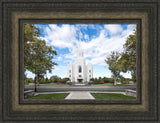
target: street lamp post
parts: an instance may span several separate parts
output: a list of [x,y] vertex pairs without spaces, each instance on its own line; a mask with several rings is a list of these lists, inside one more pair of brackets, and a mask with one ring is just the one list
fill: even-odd
[[36,66],[35,68],[35,93],[37,91],[36,86],[36,79],[37,81],[36,72]]

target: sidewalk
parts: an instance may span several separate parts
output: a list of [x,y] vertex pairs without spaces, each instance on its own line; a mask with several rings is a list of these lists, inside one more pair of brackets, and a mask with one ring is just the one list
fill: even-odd
[[89,93],[91,92],[72,92],[64,99],[68,99],[66,100],[71,99],[96,99]]

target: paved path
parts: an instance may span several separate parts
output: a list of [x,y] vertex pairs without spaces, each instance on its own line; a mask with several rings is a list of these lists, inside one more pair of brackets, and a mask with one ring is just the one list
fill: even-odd
[[[136,86],[63,86],[65,87],[59,86],[60,87],[56,86],[58,87],[54,86],[38,86],[37,89],[38,92],[51,92],[66,91],[123,91],[127,89],[129,89],[136,90]],[[34,86],[29,86],[31,87],[25,87],[24,90],[34,90]]]
[[66,100],[71,99],[96,99],[88,92],[72,92],[64,99],[68,99]]

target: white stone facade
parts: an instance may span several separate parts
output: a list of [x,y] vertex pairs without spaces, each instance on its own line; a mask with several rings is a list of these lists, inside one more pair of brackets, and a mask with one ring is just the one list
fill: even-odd
[[93,79],[93,68],[92,64],[90,64],[86,65],[84,55],[83,57],[83,52],[81,48],[81,43],[79,43],[77,55],[77,58],[75,59],[75,63],[74,65],[70,64],[68,64],[67,69],[67,76],[70,80],[72,82],[75,84],[85,84],[89,82],[92,77]]

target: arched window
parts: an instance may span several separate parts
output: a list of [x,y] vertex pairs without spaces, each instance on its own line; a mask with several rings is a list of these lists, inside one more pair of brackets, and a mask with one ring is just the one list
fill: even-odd
[[78,69],[79,73],[83,72],[82,71],[82,69],[80,65]]
[[89,70],[89,73],[91,73],[91,70]]

